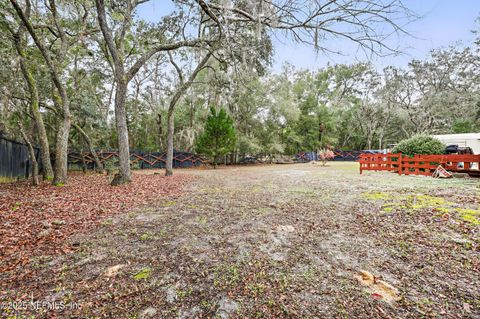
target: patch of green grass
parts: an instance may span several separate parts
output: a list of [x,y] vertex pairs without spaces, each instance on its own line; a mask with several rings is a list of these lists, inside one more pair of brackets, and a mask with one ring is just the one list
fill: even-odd
[[294,187],[290,189],[290,192],[295,193],[303,194],[305,195],[314,196],[316,194],[315,192],[312,188],[306,187]]
[[[68,269],[68,266],[64,265],[60,268],[60,271],[57,276],[57,279],[63,280],[66,277]],[[57,289],[60,287],[56,287],[58,288],[54,288]],[[60,288],[61,289],[61,286]]]
[[270,299],[267,300],[266,304],[269,308],[273,308],[277,307],[277,304],[275,300],[270,298]]
[[403,240],[399,240],[397,243],[397,247],[399,252],[402,257],[407,257],[411,255],[414,251],[414,249],[411,243],[407,241]]
[[442,207],[437,207],[435,210],[440,213],[445,214],[445,213],[449,213],[451,210],[450,208]]
[[466,250],[470,250],[474,247],[472,242],[465,242],[463,245]]
[[208,220],[208,218],[204,216],[197,216],[196,219],[197,223],[204,225],[207,224]]
[[[279,286],[280,290],[283,291],[287,290],[291,283],[291,279],[285,274],[281,274],[279,278],[277,279]],[[307,275],[308,277],[308,274]]]
[[17,210],[21,207],[21,203],[19,202],[15,202],[15,203],[11,209],[12,213],[13,212]]
[[442,197],[438,197],[426,195],[408,195],[406,198],[406,206],[412,209],[420,209],[432,207],[437,208],[441,208],[445,206],[450,206],[454,204],[455,203],[448,202],[443,198]]
[[402,209],[411,212],[424,209],[432,208],[436,211],[447,214],[455,203],[446,201],[444,198],[422,194],[404,195],[396,195],[380,192],[374,192],[370,193],[364,193],[363,197],[369,200],[376,200],[389,201],[383,205],[381,209],[385,212],[391,212],[396,209]]
[[382,211],[387,212],[391,212],[397,209],[407,211],[408,213],[412,213],[416,211],[427,209],[433,209],[433,211],[437,212],[436,216],[453,212],[459,213],[459,218],[475,226],[480,225],[480,210],[476,209],[455,208],[458,204],[448,201],[444,198],[440,197],[422,194],[400,195],[396,195],[380,192],[372,192],[361,194],[365,199],[372,200],[376,200],[389,201],[382,205]]
[[222,265],[216,269],[215,274],[214,285],[219,287],[230,286],[234,286],[239,282],[241,275],[239,269],[234,265],[232,265],[228,266]]
[[315,268],[312,267],[308,267],[302,274],[303,278],[307,281],[312,281],[315,276],[316,272]]
[[103,220],[101,224],[105,226],[111,225],[113,224],[113,220],[111,219],[107,219]]
[[139,239],[142,241],[148,241],[153,239],[154,237],[154,236],[151,232],[147,232],[143,234],[142,234]]
[[52,257],[50,256],[35,256],[31,258],[31,265],[32,267],[37,269],[44,268],[48,266],[48,262],[52,260]]
[[253,187],[248,190],[253,193],[257,193],[261,191],[263,188],[259,186],[256,185],[254,186]]
[[247,288],[253,296],[258,296],[263,294],[266,288],[264,284],[260,283],[252,283],[247,285]]
[[15,178],[12,178],[8,177],[0,176],[0,183],[9,183],[14,182],[18,179]]
[[133,276],[133,279],[138,280],[145,280],[149,278],[150,278],[152,270],[150,267],[145,267],[143,268]]
[[200,307],[206,311],[208,311],[214,308],[215,304],[216,303],[206,300],[202,300],[200,303]]
[[177,203],[174,201],[167,201],[163,203],[162,202],[161,206],[166,207],[170,207],[175,205]]
[[363,197],[368,200],[388,200],[392,198],[392,195],[388,193],[382,192],[370,192],[362,194]]
[[27,316],[20,314],[19,313],[18,309],[11,308],[7,307],[3,307],[5,308],[2,308],[2,313],[7,316],[3,318],[8,319],[36,319],[37,317],[33,315],[31,316]]
[[476,226],[479,225],[480,225],[480,210],[468,209],[458,209],[458,211],[460,214],[460,216],[463,220],[468,222]]
[[193,289],[191,288],[190,288],[186,290],[176,290],[176,294],[178,299],[181,300],[187,297],[193,293]]

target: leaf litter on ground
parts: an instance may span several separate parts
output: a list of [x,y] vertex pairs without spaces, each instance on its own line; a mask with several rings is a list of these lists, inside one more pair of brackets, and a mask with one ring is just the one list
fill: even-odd
[[46,181],[37,187],[32,186],[26,181],[5,184],[1,184],[0,201],[0,277],[3,288],[12,287],[21,280],[25,280],[34,273],[28,265],[34,257],[40,257],[61,255],[73,251],[75,244],[68,240],[77,233],[84,233],[94,228],[108,217],[124,213],[155,202],[174,198],[182,193],[182,187],[192,180],[192,176],[177,174],[171,177],[167,177],[150,174],[133,174],[133,179],[131,183],[120,186],[110,186],[110,177],[98,174],[71,174],[67,184],[61,187],[52,185]]

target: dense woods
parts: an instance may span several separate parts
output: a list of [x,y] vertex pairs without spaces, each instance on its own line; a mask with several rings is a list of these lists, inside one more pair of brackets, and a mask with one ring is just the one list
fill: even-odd
[[381,71],[368,63],[328,66],[319,70],[299,70],[286,63],[280,72],[271,72],[273,52],[272,37],[280,37],[303,44],[319,52],[342,52],[342,47],[333,48],[324,46],[326,38],[354,42],[365,51],[374,54],[391,54],[399,52],[383,42],[387,35],[404,32],[401,27],[414,16],[400,1],[322,1],[307,5],[292,1],[271,2],[267,1],[175,1],[173,10],[154,22],[144,20],[135,12],[145,1],[23,1],[12,0],[1,2],[0,40],[0,131],[23,141],[19,121],[24,128],[25,137],[42,148],[40,158],[44,178],[61,185],[67,181],[67,152],[72,149],[95,150],[118,149],[120,154],[119,172],[113,182],[121,184],[130,180],[129,149],[168,151],[167,175],[172,174],[171,165],[173,149],[196,152],[197,139],[202,133],[212,105],[226,110],[233,120],[237,138],[230,158],[238,160],[247,155],[273,155],[328,148],[353,149],[381,148],[417,133],[471,132],[478,129],[480,121],[479,72],[479,47],[435,49],[426,61],[412,60],[407,68],[388,67]]

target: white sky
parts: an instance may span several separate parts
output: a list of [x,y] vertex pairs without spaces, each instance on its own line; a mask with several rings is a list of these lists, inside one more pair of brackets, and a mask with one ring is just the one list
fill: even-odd
[[[406,36],[390,38],[390,44],[395,47],[400,47],[404,53],[400,56],[378,57],[371,60],[379,69],[391,65],[403,67],[413,58],[420,59],[426,58],[430,50],[454,44],[460,45],[471,45],[476,37],[471,31],[477,28],[476,19],[480,14],[480,0],[404,0],[405,5],[422,17],[408,25],[406,29],[414,37]],[[367,59],[363,53],[359,51],[349,41],[332,41],[328,42],[333,48],[347,53],[343,56],[318,54],[312,48],[296,44],[289,41],[281,41],[274,39],[274,46],[275,50],[273,72],[278,72],[284,62],[288,62],[298,68],[318,69],[328,64],[343,63],[353,63],[357,61],[363,61]],[[153,0],[141,6],[138,12],[140,17],[150,21],[158,21],[163,14],[172,10],[172,0]]]

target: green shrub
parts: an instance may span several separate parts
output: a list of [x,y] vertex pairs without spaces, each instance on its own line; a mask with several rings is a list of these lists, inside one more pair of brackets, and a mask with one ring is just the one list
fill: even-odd
[[443,154],[445,149],[445,145],[439,140],[433,137],[425,135],[415,135],[408,139],[403,140],[397,145],[396,145],[392,151],[394,153],[401,153],[405,155],[412,156],[416,154]]

